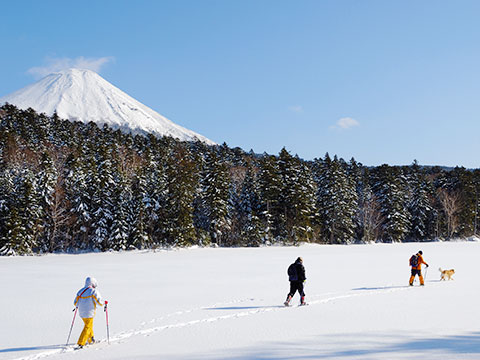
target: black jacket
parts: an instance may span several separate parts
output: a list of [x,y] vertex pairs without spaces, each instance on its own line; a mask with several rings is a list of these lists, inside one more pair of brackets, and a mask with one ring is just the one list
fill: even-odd
[[295,262],[293,265],[295,266],[296,272],[296,278],[292,278],[290,277],[289,281],[297,281],[304,282],[302,281],[306,280],[305,269],[302,263],[300,262]]

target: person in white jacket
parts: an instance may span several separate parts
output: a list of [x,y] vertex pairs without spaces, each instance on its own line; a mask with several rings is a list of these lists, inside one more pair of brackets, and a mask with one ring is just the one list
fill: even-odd
[[77,343],[79,347],[83,347],[87,343],[93,343],[95,342],[93,330],[93,319],[95,315],[97,305],[102,306],[104,305],[100,294],[96,288],[98,283],[95,278],[87,277],[83,288],[78,291],[73,304],[78,308],[79,315],[84,322],[84,327]]

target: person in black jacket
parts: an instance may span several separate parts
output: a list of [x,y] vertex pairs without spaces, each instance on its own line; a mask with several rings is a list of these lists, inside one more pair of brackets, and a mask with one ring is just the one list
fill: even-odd
[[299,292],[301,299],[300,305],[305,305],[304,281],[306,280],[305,269],[303,265],[303,259],[299,256],[294,263],[290,265],[287,272],[289,277],[290,285],[290,292],[288,293],[286,301],[284,303],[285,306],[288,306],[291,300],[297,291]]

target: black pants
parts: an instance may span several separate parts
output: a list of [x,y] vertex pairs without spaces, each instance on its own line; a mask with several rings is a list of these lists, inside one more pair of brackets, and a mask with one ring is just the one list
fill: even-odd
[[422,276],[421,271],[422,270],[416,269],[411,269],[411,275],[414,276],[419,275],[417,276]]
[[288,295],[293,297],[298,289],[298,293],[299,291],[300,296],[304,297],[305,295],[304,290],[304,286],[303,281],[290,281],[290,291]]

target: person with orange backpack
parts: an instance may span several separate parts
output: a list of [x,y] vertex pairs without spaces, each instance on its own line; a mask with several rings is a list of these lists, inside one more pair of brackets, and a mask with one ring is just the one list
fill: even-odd
[[421,250],[416,254],[411,256],[410,261],[409,259],[409,264],[411,267],[411,276],[409,281],[409,285],[412,286],[416,275],[418,275],[420,281],[420,285],[424,287],[424,279],[421,273],[421,268],[422,264],[426,264],[427,269],[429,265],[424,261],[423,256],[422,257],[423,253]]

